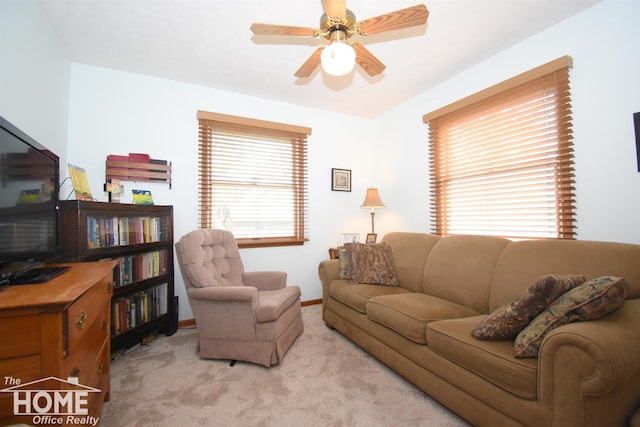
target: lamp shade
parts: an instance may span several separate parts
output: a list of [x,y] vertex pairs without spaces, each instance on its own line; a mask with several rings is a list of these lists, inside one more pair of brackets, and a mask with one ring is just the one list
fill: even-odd
[[342,31],[337,30],[331,33],[331,44],[323,49],[321,53],[321,60],[322,66],[325,72],[332,75],[339,76],[349,73],[353,68],[355,64],[356,54],[354,49],[346,41],[346,37]]
[[377,188],[368,188],[365,199],[360,208],[384,208],[384,205],[380,198]]

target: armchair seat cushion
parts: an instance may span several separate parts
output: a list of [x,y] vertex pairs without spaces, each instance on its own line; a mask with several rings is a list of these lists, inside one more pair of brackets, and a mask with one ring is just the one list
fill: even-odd
[[301,292],[298,286],[290,286],[276,290],[264,291],[259,292],[259,297],[258,306],[256,309],[256,320],[261,323],[273,321],[279,318],[291,305],[299,303]]

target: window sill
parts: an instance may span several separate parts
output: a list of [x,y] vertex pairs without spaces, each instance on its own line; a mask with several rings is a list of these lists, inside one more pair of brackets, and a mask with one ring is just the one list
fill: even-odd
[[277,238],[237,238],[236,240],[239,248],[253,248],[266,247],[289,246],[302,246],[309,239]]

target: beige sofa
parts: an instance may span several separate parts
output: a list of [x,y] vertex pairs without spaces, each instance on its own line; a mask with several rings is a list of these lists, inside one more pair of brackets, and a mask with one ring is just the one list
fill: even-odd
[[[604,242],[546,240],[513,242],[502,238],[479,236],[453,236],[442,238],[434,235],[417,233],[389,233],[381,241],[391,247],[394,270],[399,287],[358,283],[338,279],[339,259],[320,262],[319,273],[323,287],[323,317],[328,327],[334,328],[431,396],[473,424],[480,426],[520,425],[539,426],[627,426],[640,404],[640,245]],[[514,358],[514,341],[487,341],[474,338],[470,333],[487,315],[503,305],[520,298],[528,287],[542,276],[549,274],[583,274],[587,280],[606,275],[622,277],[628,282],[626,300],[614,311],[597,320],[570,323],[552,330],[543,340],[538,358]]]

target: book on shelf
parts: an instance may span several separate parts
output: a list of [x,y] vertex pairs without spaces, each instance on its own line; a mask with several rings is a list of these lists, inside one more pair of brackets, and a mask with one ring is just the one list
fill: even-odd
[[113,336],[118,335],[152,320],[167,313],[167,308],[163,294],[166,294],[166,283],[123,297],[119,298],[112,303],[112,328],[111,332]]
[[163,240],[162,227],[162,219],[159,217],[88,217],[87,224],[87,244],[90,249],[106,247],[123,246],[135,244],[158,242]]
[[167,273],[166,256],[166,251],[165,249],[138,254],[128,255],[123,256],[118,259],[119,267],[119,276],[117,281],[115,287],[125,285],[160,276]]

